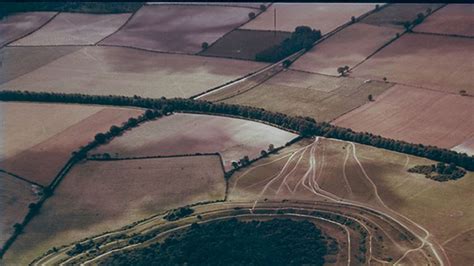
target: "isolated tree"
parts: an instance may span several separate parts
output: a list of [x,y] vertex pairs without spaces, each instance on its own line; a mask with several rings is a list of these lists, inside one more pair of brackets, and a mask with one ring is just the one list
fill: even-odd
[[351,22],[354,23],[356,22],[356,19],[353,15],[351,18]]
[[267,156],[267,152],[265,150],[261,150],[260,155],[261,153],[262,158],[263,157]]
[[207,49],[209,46],[210,45],[206,42],[203,42],[201,46],[203,49]]
[[461,90],[459,91],[460,95],[464,95],[463,96],[467,95],[467,91],[465,90]]
[[292,61],[288,59],[286,60],[282,63],[282,64],[284,68],[288,68],[292,63]]
[[340,75],[345,76],[349,70],[349,66],[342,66],[344,67],[339,67],[338,66],[337,71]]
[[113,124],[110,128],[109,132],[114,136],[116,136],[120,134],[121,130],[118,126],[114,125]]
[[386,82],[387,82],[387,78],[385,77],[383,77],[383,81]]
[[380,5],[378,4],[375,5],[375,10],[379,10],[380,9]]
[[426,12],[428,15],[431,14],[432,10],[431,8],[427,8]]
[[266,11],[267,7],[263,4],[261,4],[259,8],[260,8],[261,11]]
[[237,169],[239,166],[238,162],[234,161],[232,161],[232,167],[235,169]]
[[269,144],[268,150],[269,152],[273,152],[274,150],[275,149],[273,144]]
[[410,32],[411,30],[411,23],[409,21],[405,21],[403,24],[403,25],[405,29],[405,30]]
[[372,94],[369,94],[368,96],[368,100],[371,101],[373,101],[373,97]]
[[249,19],[254,19],[256,16],[254,12],[250,12],[248,15]]
[[95,140],[100,144],[104,144],[106,142],[107,138],[105,135],[106,134],[100,133],[99,133],[95,135]]

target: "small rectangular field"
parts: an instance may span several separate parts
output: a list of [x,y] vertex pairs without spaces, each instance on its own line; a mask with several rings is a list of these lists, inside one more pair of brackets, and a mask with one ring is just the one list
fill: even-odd
[[341,115],[354,109],[368,102],[368,95],[371,94],[375,97],[393,85],[391,84],[377,81],[365,82],[359,79],[341,77],[341,78],[290,70],[278,74],[262,84],[250,90],[227,99],[223,94],[223,102],[257,107],[276,112],[297,116],[309,116],[314,118],[318,121],[330,121]]
[[352,16],[357,17],[375,8],[375,4],[363,4],[353,3],[349,4],[327,3],[274,3],[263,13],[253,20],[241,27],[241,29],[260,30],[274,30],[274,13],[276,8],[277,23],[276,30],[280,31],[293,32],[297,26],[308,26],[314,29],[320,30],[323,35],[350,21]]
[[13,224],[17,223],[21,223],[29,210],[28,205],[39,200],[38,192],[41,191],[39,187],[16,178],[3,172],[0,172],[0,208],[1,212],[0,219],[0,247],[2,247],[6,240],[13,234],[14,230]]
[[340,117],[334,121],[335,125],[351,128],[356,131],[366,131],[386,137],[409,142],[436,146],[444,148],[451,148],[462,143],[470,138],[474,137],[474,98],[422,89],[397,85],[379,96],[376,100]]
[[1,47],[36,30],[42,26],[56,14],[56,12],[24,12],[26,13],[21,13],[10,15],[0,20],[0,47]]
[[430,16],[422,23],[415,28],[414,31],[419,32],[437,33],[441,34],[465,36],[474,37],[474,8],[472,4],[449,4]]
[[426,10],[430,9],[433,11],[442,6],[442,4],[431,4],[427,3],[419,4],[414,4],[411,3],[407,4],[391,4],[383,8],[377,12],[372,13],[361,21],[361,22],[378,26],[384,26],[393,27],[397,28],[402,29],[404,28],[403,24],[408,21],[411,22],[416,18],[418,13],[422,13],[425,15],[427,14]]
[[190,97],[259,69],[266,65],[261,63],[240,60],[184,55],[167,54],[142,51],[130,48],[114,47],[99,47],[95,46],[84,48],[61,58],[22,76],[0,85],[0,89],[9,90],[21,90],[110,95],[139,96],[156,98],[163,97]]
[[465,90],[470,94],[474,94],[474,89],[472,85],[474,82],[472,53],[474,53],[474,40],[467,38],[451,37],[422,34],[406,34],[383,49],[368,60],[353,70],[352,76],[363,78],[376,79],[380,80],[384,77],[391,81],[414,86],[419,86],[457,94],[461,90]]
[[147,5],[142,7],[124,27],[119,31],[101,42],[102,45],[126,46],[158,51],[168,52],[189,53],[194,54],[202,50],[202,43],[206,42],[211,44],[228,32],[238,27],[249,20],[248,13],[256,11],[253,9],[234,7],[203,5]]
[[175,114],[171,116],[161,118],[155,121],[145,123],[113,140],[109,144],[100,147],[90,153],[108,153],[113,157],[132,157],[187,154],[204,153],[213,153],[218,152],[222,155],[224,164],[227,170],[231,169],[232,160],[237,161],[247,155],[251,159],[260,156],[261,150],[267,150],[271,143],[276,147],[283,146],[298,135],[267,125],[247,120],[217,116],[190,114]]
[[357,23],[349,26],[315,46],[296,61],[290,68],[299,70],[330,75],[339,75],[336,68],[346,66],[353,67],[364,60],[378,49],[391,40],[396,37],[397,29],[386,27],[380,27],[362,23]]
[[46,25],[32,34],[13,43],[10,45],[17,46],[30,46],[53,45],[79,45],[94,44],[116,31],[119,27],[123,25],[132,14],[109,14],[105,15],[73,13],[60,13]]
[[[108,131],[111,125],[119,125],[132,117],[136,117],[144,112],[136,109],[94,107],[77,105],[64,106],[60,104],[57,108],[53,104],[34,106],[29,110],[29,104],[24,104],[24,109],[14,104],[6,110],[18,111],[7,115],[7,131],[3,138],[8,144],[4,143],[5,149],[10,155],[0,161],[0,168],[16,174],[31,181],[44,185],[49,185],[59,171],[69,159],[73,151],[77,150],[80,146],[85,145],[94,139],[95,134]],[[25,124],[29,127],[24,128]]]
[[76,165],[60,184],[53,196],[45,202],[39,215],[34,218],[14,243],[4,260],[11,263],[25,265],[54,246],[58,247],[106,231],[116,229],[131,223],[148,217],[162,211],[198,202],[220,200],[224,198],[226,185],[220,160],[218,156],[194,156],[190,157],[115,161],[89,161]]
[[0,49],[0,60],[4,66],[0,68],[0,84],[8,81],[28,73],[57,59],[80,49],[82,46],[72,46],[50,47],[13,47],[7,46]]
[[287,32],[278,32],[254,30],[242,30],[238,29],[231,32],[220,39],[207,49],[198,54],[200,55],[209,56],[225,57],[251,60],[255,60],[256,54],[274,45],[280,44],[282,41],[291,36],[291,34]]

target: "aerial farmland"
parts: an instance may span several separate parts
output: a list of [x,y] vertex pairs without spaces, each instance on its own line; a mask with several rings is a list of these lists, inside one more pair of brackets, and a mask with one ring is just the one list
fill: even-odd
[[0,4],[0,265],[461,265],[471,265],[474,260],[474,90],[473,4],[466,3],[317,3],[229,2],[8,2]]

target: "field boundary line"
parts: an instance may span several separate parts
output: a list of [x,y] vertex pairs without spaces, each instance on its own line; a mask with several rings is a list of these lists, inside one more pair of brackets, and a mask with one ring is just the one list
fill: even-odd
[[461,38],[470,39],[474,39],[474,36],[470,36],[454,34],[438,33],[431,32],[419,31],[412,31],[413,34],[426,35],[431,35],[443,37]]
[[17,38],[13,40],[6,43],[2,46],[0,47],[5,47],[10,45],[10,44],[15,42],[28,36],[34,33],[42,28],[51,22],[54,18],[58,16],[61,12],[56,12],[56,14],[55,14],[45,22],[39,27],[36,29]]
[[104,37],[98,41],[94,43],[94,46],[97,46],[98,44],[106,39],[111,36],[115,34],[124,28],[135,15],[146,3],[141,6],[141,7],[137,9],[133,12],[131,14],[122,25],[115,30],[115,31],[108,35]]
[[233,7],[237,8],[254,9],[261,10],[257,7],[246,6],[232,5],[233,4],[228,5],[224,4],[227,2],[212,2],[216,4],[211,4],[204,2],[193,2],[197,4],[192,4],[185,2],[162,2],[162,4],[150,4],[149,2],[145,2],[143,6],[170,6],[168,5],[177,6],[198,6],[211,7],[215,6],[220,7]]
[[142,156],[126,157],[106,158],[93,158],[89,157],[84,160],[88,161],[115,161],[134,160],[155,159],[176,158],[185,157],[214,156],[220,156],[220,153],[216,152],[212,153],[205,153],[185,154],[161,155]]
[[1,169],[0,168],[0,172],[3,173],[4,173],[15,178],[28,183],[39,187],[44,188],[44,186],[40,184],[23,177],[15,174],[11,172]]

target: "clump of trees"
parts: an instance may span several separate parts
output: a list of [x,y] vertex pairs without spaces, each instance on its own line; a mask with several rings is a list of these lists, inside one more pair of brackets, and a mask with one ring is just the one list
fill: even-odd
[[192,208],[186,207],[181,207],[181,208],[170,210],[163,218],[169,221],[175,221],[188,216],[195,212],[194,211]]
[[440,163],[429,165],[418,165],[408,169],[408,172],[423,174],[428,178],[432,179],[436,181],[442,182],[450,180],[454,180],[458,179],[462,177],[466,174],[465,170],[458,167],[453,163],[447,164],[440,162]]
[[256,16],[257,15],[253,12],[250,12],[248,15],[249,19],[254,19]]
[[[150,98],[115,96],[107,96],[38,92],[16,91],[0,91],[0,100],[7,101],[26,101],[49,102],[76,103],[96,104],[122,106],[131,106],[145,108],[150,108],[150,112],[162,115],[173,111],[190,112],[225,115],[230,115],[258,121],[262,121],[291,131],[298,132],[302,137],[321,136],[349,141],[409,154],[447,163],[452,163],[467,170],[474,171],[474,157],[466,154],[429,145],[417,144],[387,138],[367,132],[355,132],[351,129],[335,126],[325,122],[318,122],[309,117],[291,116],[281,113],[268,111],[260,108],[222,103],[214,103],[207,101],[179,98],[167,99],[163,97],[158,99]],[[95,140],[78,151],[79,155],[97,146],[98,144]],[[135,124],[133,120],[123,125],[125,129]],[[137,122],[144,121],[143,117],[136,120]]]
[[209,46],[210,45],[206,42],[203,42],[201,45],[202,49],[207,49]]
[[303,49],[309,50],[315,42],[321,38],[321,31],[313,29],[307,26],[298,26],[288,39],[287,38],[279,44],[270,47],[256,54],[255,60],[265,62],[277,62],[290,55]]
[[348,75],[346,74],[348,73],[350,69],[349,66],[345,65],[347,66],[339,67],[337,69],[338,74],[340,74],[342,76]]

